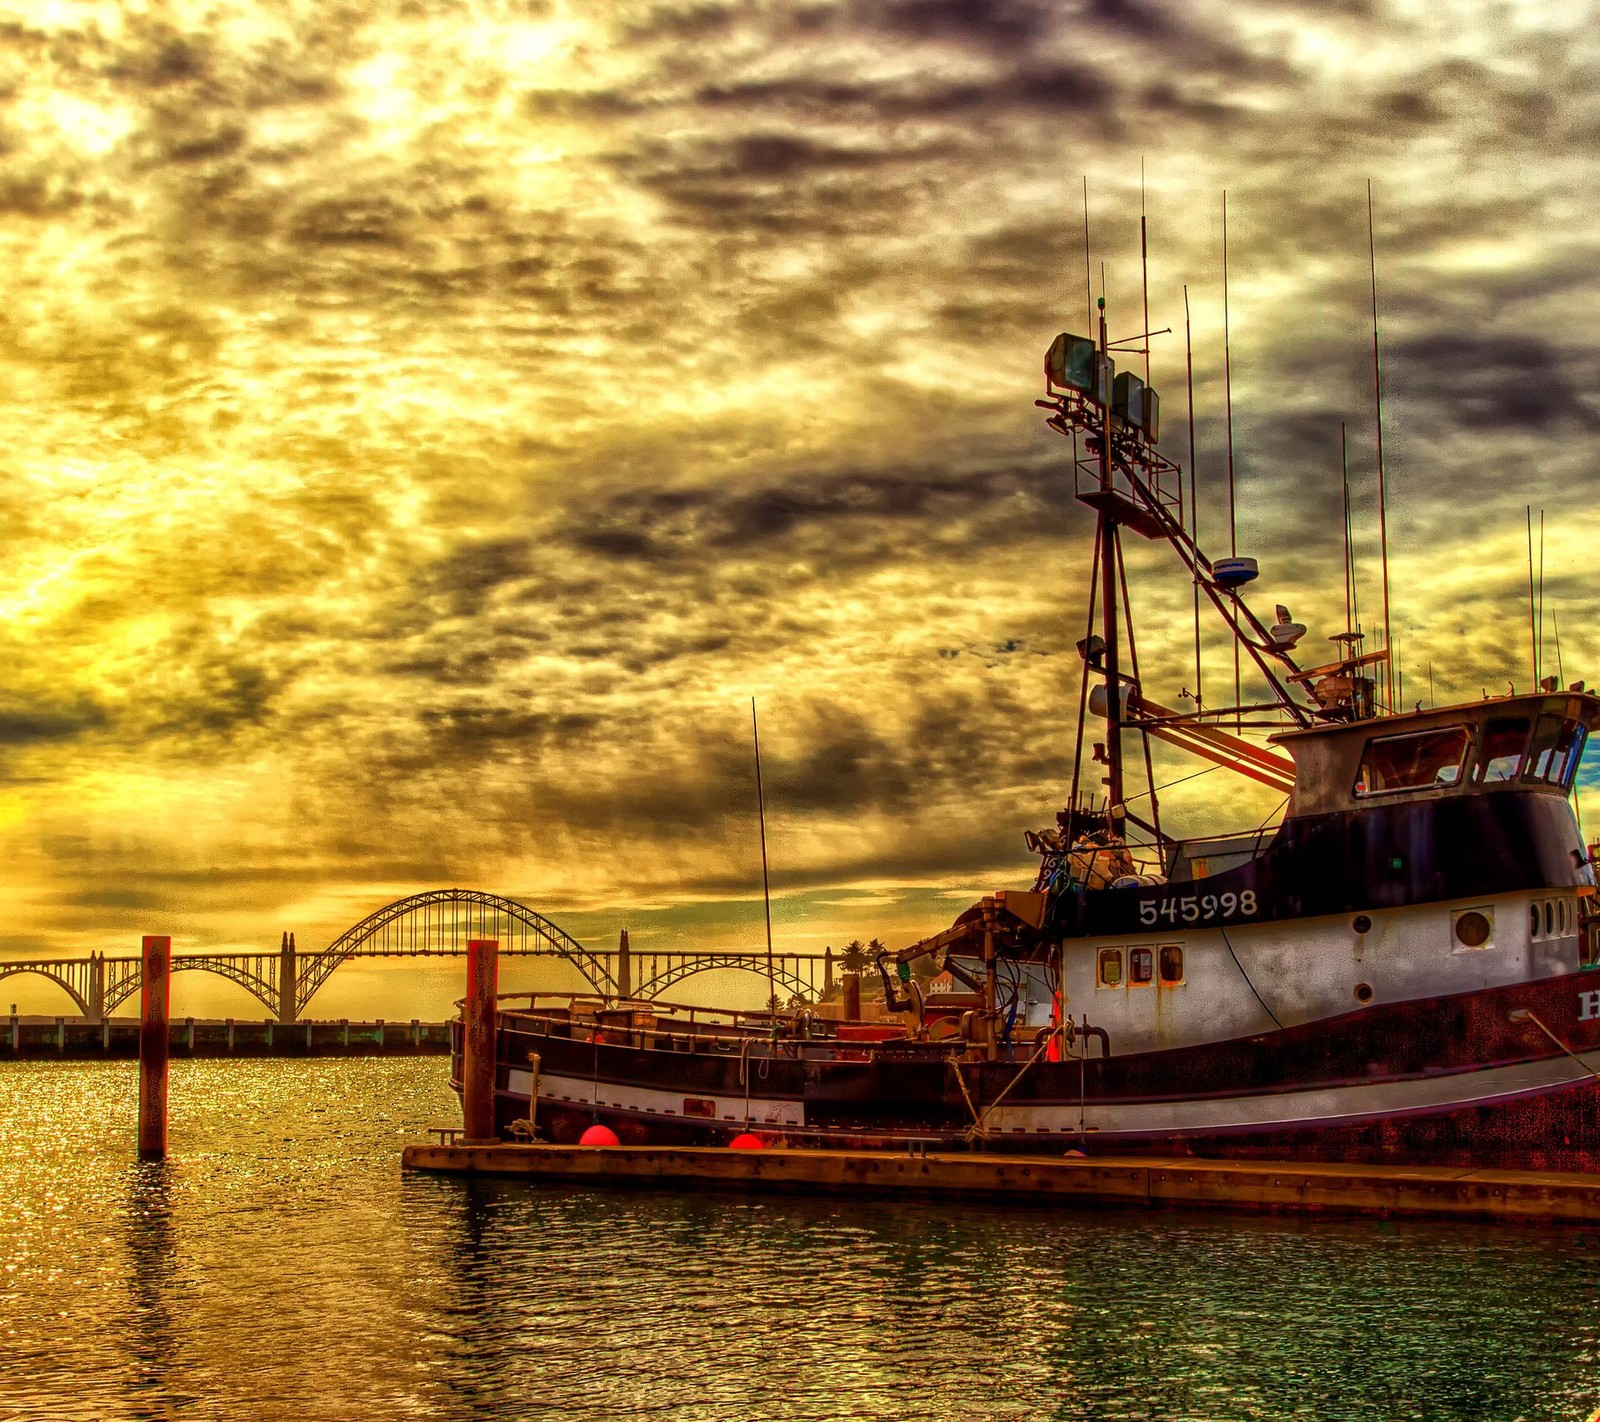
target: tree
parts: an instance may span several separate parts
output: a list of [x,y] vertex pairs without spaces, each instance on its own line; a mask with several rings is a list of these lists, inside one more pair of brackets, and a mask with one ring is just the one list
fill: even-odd
[[847,944],[842,953],[840,961],[843,971],[859,974],[863,972],[868,964],[867,952],[859,939],[853,939]]

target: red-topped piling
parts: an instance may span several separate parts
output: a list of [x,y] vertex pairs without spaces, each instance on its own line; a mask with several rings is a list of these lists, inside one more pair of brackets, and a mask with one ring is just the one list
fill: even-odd
[[171,949],[171,938],[166,936],[145,936],[142,941],[140,1057],[140,1085],[138,1149],[142,1159],[159,1159],[165,1157],[167,1142],[167,1118]]
[[462,1086],[464,1137],[470,1141],[492,1141],[496,1139],[494,1111],[497,972],[498,940],[470,940],[467,945],[467,991],[463,1009],[464,1044]]

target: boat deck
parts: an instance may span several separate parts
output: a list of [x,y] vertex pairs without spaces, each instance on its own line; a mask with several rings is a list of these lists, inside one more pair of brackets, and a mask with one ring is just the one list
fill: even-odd
[[777,1148],[742,1150],[712,1147],[584,1147],[563,1144],[460,1143],[405,1146],[403,1169],[446,1174],[513,1177],[550,1182],[715,1187],[861,1196],[1001,1197],[1019,1201],[1126,1207],[1205,1207],[1255,1211],[1585,1223],[1600,1221],[1600,1175],[1426,1167],[1095,1157],[1031,1157],[978,1153],[935,1153]]

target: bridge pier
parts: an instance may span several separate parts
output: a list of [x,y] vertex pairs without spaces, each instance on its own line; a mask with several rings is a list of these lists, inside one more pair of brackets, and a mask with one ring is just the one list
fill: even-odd
[[102,1022],[105,1015],[106,977],[105,954],[92,952],[89,959],[87,974],[87,990],[85,994],[86,1018],[91,1022]]
[[631,961],[628,929],[624,928],[620,932],[617,968],[618,997],[625,1000],[631,998],[632,992]]
[[298,1006],[297,995],[297,953],[294,933],[285,931],[282,936],[278,972],[278,1022],[292,1025],[297,1019]]

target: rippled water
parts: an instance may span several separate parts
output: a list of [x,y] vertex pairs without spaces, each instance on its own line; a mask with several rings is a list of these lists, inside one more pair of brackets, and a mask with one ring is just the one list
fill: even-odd
[[399,1175],[398,1148],[428,1121],[455,1118],[442,1060],[173,1063],[172,1159],[163,1167],[131,1160],[136,1084],[126,1063],[0,1067],[0,1418],[1044,1418],[1585,1419],[1600,1399],[1600,1233],[902,1204],[492,1185]]

